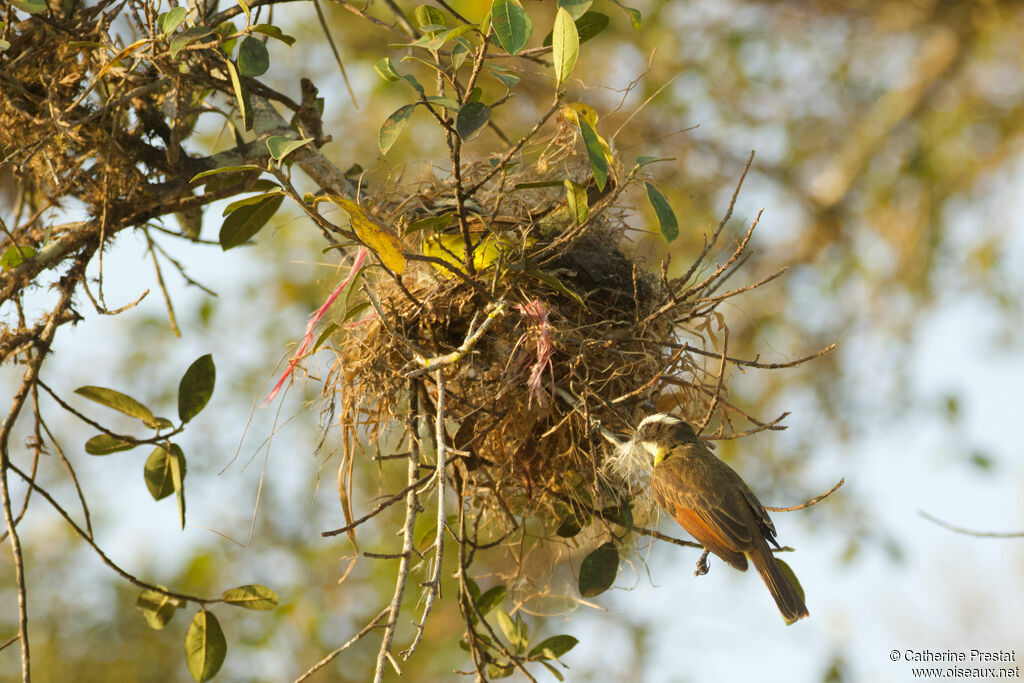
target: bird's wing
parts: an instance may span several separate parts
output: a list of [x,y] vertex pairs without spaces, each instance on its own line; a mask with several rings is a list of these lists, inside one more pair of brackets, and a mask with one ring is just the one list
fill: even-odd
[[689,533],[702,545],[736,569],[745,570],[748,564],[742,549],[751,547],[750,531],[744,521],[729,514],[726,507],[711,499],[703,492],[680,486],[678,478],[672,473],[672,468],[660,465],[652,471],[651,484],[656,502],[664,509]]

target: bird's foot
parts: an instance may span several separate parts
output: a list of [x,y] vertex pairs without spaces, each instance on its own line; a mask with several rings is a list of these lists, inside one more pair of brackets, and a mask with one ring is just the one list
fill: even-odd
[[703,552],[696,565],[696,569],[694,573],[695,577],[704,575],[708,573],[710,568],[708,562],[709,551],[706,548]]

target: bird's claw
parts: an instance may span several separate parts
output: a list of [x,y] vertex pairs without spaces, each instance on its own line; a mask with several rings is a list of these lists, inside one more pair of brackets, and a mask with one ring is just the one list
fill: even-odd
[[706,548],[697,562],[694,574],[695,577],[704,575],[708,573],[710,568],[708,562],[709,551]]

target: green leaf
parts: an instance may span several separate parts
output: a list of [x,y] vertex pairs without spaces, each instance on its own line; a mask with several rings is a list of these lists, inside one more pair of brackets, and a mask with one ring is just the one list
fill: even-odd
[[593,127],[580,116],[578,122],[587,152],[593,176],[599,190],[603,191],[607,180],[609,171],[608,164],[601,141]]
[[218,672],[222,665],[226,656],[227,644],[220,626],[214,615],[204,609],[200,609],[195,615],[190,625],[185,638],[185,651],[187,665],[190,673],[195,680],[201,683],[210,679]]
[[438,25],[439,26],[446,26],[446,15],[439,9],[430,5],[422,4],[415,8],[414,15],[417,24],[421,29],[426,26]]
[[242,76],[253,77],[258,77],[262,75],[269,69],[270,63],[269,52],[264,42],[252,36],[246,36],[242,41],[239,47],[237,62],[239,72]]
[[177,608],[176,600],[154,590],[146,589],[141,592],[136,602],[136,606],[141,612],[150,628],[157,630],[163,629],[173,616]]
[[450,98],[437,96],[428,96],[426,99],[429,104],[447,108],[452,111],[459,111],[460,105],[456,101]]
[[509,663],[492,662],[487,665],[487,677],[490,679],[501,679],[510,677],[515,673],[516,667]]
[[413,222],[405,229],[405,234],[409,234],[415,232],[425,230],[435,230],[444,228],[455,223],[454,212],[448,212],[435,216],[428,216]]
[[471,51],[471,46],[465,38],[456,38],[456,44],[453,48],[451,54],[451,58],[453,69],[458,70],[469,56]]
[[579,572],[578,587],[581,596],[585,598],[593,597],[602,593],[612,586],[617,575],[619,563],[619,554],[617,548],[613,542],[606,542],[588,555],[581,564]]
[[585,14],[592,4],[594,0],[558,0],[557,5],[560,8],[564,8],[570,15],[574,21],[578,19]]
[[386,155],[402,132],[406,126],[414,110],[416,105],[412,104],[408,104],[401,107],[390,115],[381,126],[378,135],[378,145],[382,155]]
[[284,199],[284,195],[276,192],[255,205],[243,206],[227,216],[220,230],[219,241],[224,251],[242,245],[258,233],[261,229],[279,209]]
[[118,411],[126,415],[139,419],[147,426],[151,428],[157,428],[156,418],[150,409],[133,398],[127,395],[112,389],[95,386],[84,386],[76,389],[75,393],[100,404]]
[[278,40],[290,46],[294,44],[296,40],[294,37],[283,33],[279,27],[271,24],[259,24],[251,27],[251,32],[256,32]]
[[188,183],[192,183],[199,179],[217,174],[254,171],[262,171],[263,169],[259,166],[251,164],[245,164],[247,165],[226,166],[201,172],[192,177]]
[[386,57],[377,61],[374,65],[374,70],[385,80],[391,82],[397,82],[401,77],[398,73],[390,57]]
[[673,161],[677,158],[667,158],[648,156],[641,156],[636,158],[636,162],[637,168],[641,168],[649,164],[651,164],[666,161]]
[[575,25],[578,31],[580,44],[584,43],[592,39],[604,31],[609,24],[610,19],[607,15],[597,12],[588,12],[576,21]]
[[86,452],[91,455],[105,455],[117,452],[129,450],[139,445],[134,441],[130,441],[122,439],[106,434],[99,434],[92,437],[86,442],[85,447]]
[[178,34],[171,40],[168,54],[173,60],[183,48],[196,41],[209,35],[216,30],[212,27],[197,26],[188,29]]
[[494,77],[509,89],[513,88],[521,80],[519,75],[512,73],[493,72]]
[[187,8],[183,7],[175,7],[169,11],[158,16],[157,21],[157,25],[163,35],[167,35],[173,32],[185,18],[188,12]]
[[271,190],[237,200],[226,206],[222,212],[222,216],[227,216],[232,213],[243,207],[258,205],[267,198],[283,194],[283,189],[275,184]]
[[568,179],[564,179],[564,183],[569,211],[577,225],[581,225],[588,218],[589,212],[589,208],[587,194],[586,190],[583,186]]
[[629,20],[632,27],[635,31],[640,32],[642,29],[642,14],[638,9],[627,7],[622,8],[626,11],[629,16]]
[[28,245],[12,245],[0,257],[0,268],[7,270],[13,269],[37,253],[35,249]]
[[182,449],[176,444],[171,443],[169,460],[171,479],[176,494],[179,518],[183,530],[185,527],[185,513],[186,511],[183,480],[186,475],[186,463]]
[[241,78],[238,68],[232,60],[229,59],[225,62],[228,69],[239,112],[242,119],[244,129],[247,131],[252,128],[253,118],[253,111],[249,92]]
[[523,272],[528,275],[546,284],[557,291],[570,297],[577,301],[584,309],[589,310],[584,301],[578,293],[569,288],[555,275],[536,269],[530,269]]
[[560,682],[564,682],[564,677],[561,672],[548,662],[541,659],[541,664]]
[[794,586],[802,601],[806,601],[805,592],[797,577],[791,567],[785,562],[778,558],[773,558],[776,565],[788,581]]
[[174,486],[171,474],[171,454],[165,445],[158,445],[146,461],[144,469],[144,478],[147,488],[155,500],[161,500],[174,492]]
[[510,644],[517,650],[523,648],[527,643],[527,635],[525,626],[518,614],[515,621],[510,617],[508,613],[501,609],[498,609],[494,612],[499,626]]
[[645,185],[649,201],[654,209],[658,219],[661,232],[666,242],[670,243],[678,237],[678,220],[668,201],[661,192],[650,183],[646,181]]
[[[578,33],[578,43],[582,44],[594,38],[606,29],[610,20],[608,16],[598,12],[588,12],[573,23]],[[545,37],[543,44],[546,48],[553,45],[553,31]]]
[[179,384],[178,395],[178,409],[179,417],[182,423],[187,423],[202,411],[209,401],[214,389],[216,376],[215,366],[211,355],[207,354],[200,357],[191,364],[184,374]]
[[521,4],[518,0],[494,0],[491,9],[491,21],[495,37],[502,48],[509,54],[514,56],[524,48],[532,33],[532,22]]
[[557,659],[571,650],[579,643],[578,639],[570,635],[557,635],[546,639],[531,649],[527,656],[529,660],[548,659]]
[[461,107],[456,117],[455,129],[464,142],[473,138],[485,126],[489,119],[491,114],[491,108],[480,102],[473,101],[467,103]]
[[498,585],[491,588],[481,595],[476,601],[476,605],[479,610],[481,615],[485,616],[502,602],[507,592],[507,588],[503,585]]
[[265,586],[254,584],[250,584],[226,590],[222,595],[222,599],[229,604],[240,606],[247,609],[264,611],[273,609],[277,606],[279,599],[275,591]]
[[632,531],[634,523],[631,506],[627,503],[623,503],[619,505],[606,507],[601,511],[603,515],[618,523],[624,528],[623,535],[630,533]]
[[297,140],[286,136],[272,136],[267,139],[266,143],[272,157],[276,160],[280,162],[292,152],[306,145],[315,139],[311,137]]
[[47,8],[46,0],[11,0],[11,3],[14,7],[30,14],[34,14],[44,12]]
[[553,65],[556,78],[556,88],[565,83],[572,71],[578,59],[579,51],[580,37],[573,19],[567,10],[563,8],[559,8],[554,22],[552,43]]

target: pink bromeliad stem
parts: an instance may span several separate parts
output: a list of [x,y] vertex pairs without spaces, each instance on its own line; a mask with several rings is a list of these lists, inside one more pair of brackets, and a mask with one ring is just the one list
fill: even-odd
[[357,253],[349,273],[343,282],[334,290],[320,307],[311,315],[301,344],[291,358],[287,367],[263,403],[265,405],[274,399],[299,362],[312,345],[314,339],[313,334],[316,324],[323,318],[327,311],[337,298],[351,282],[362,266],[369,250],[362,246]]

